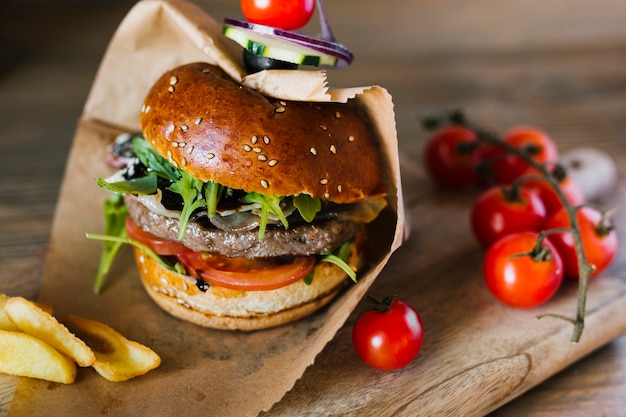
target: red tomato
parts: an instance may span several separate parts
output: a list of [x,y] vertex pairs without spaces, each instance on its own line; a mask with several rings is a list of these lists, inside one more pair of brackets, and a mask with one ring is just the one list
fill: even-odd
[[129,238],[145,245],[157,254],[165,256],[176,255],[185,252],[192,251],[181,243],[164,239],[158,237],[141,229],[130,217],[126,217],[126,227],[128,238]]
[[288,30],[292,30],[300,28],[306,25],[314,13],[315,7],[315,0],[240,0],[240,4],[243,14],[249,22]]
[[478,178],[476,167],[478,160],[478,155],[476,151],[478,144],[477,135],[471,130],[462,126],[452,125],[439,129],[427,141],[424,153],[425,166],[433,179],[441,186],[449,188],[462,188],[477,182]]
[[[555,190],[547,180],[543,179],[533,179],[523,182],[523,187],[537,194],[543,202],[547,212],[548,216],[552,215],[563,207],[563,203]],[[559,187],[564,194],[566,198],[571,205],[579,205],[584,203],[585,199],[581,190],[575,182],[568,177],[565,177],[559,181]]]
[[489,247],[494,242],[504,236],[513,232],[524,231],[541,231],[547,219],[545,206],[538,195],[522,187],[515,190],[509,187],[495,186],[482,193],[472,207],[470,214],[471,229],[477,241],[485,247]]
[[545,256],[541,258],[532,254],[539,235],[534,232],[520,232],[505,236],[493,244],[487,251],[483,264],[483,275],[488,288],[497,299],[508,306],[519,308],[531,308],[539,306],[551,298],[557,291],[563,279],[563,267],[561,259],[553,245],[547,240],[543,240],[542,247]]
[[244,258],[229,258],[219,254],[195,252],[180,243],[166,240],[144,231],[133,222],[131,218],[127,216],[126,225],[128,237],[146,246],[159,255],[168,256],[175,256],[180,264],[184,266],[187,274],[195,278],[199,277],[209,283],[220,287],[246,291],[259,291],[276,289],[290,284],[306,277],[315,266],[315,256],[303,257],[290,257],[268,260],[252,260]]
[[372,367],[383,370],[394,370],[406,366],[415,358],[421,349],[423,343],[424,331],[421,318],[415,309],[403,301],[392,299],[386,299],[392,302],[382,309],[371,309],[362,314],[353,327],[352,336],[353,345],[358,356],[367,364]]
[[[595,267],[589,276],[596,276],[608,267],[613,260],[617,251],[618,242],[616,233],[612,226],[605,221],[603,222],[602,213],[590,207],[581,207],[577,212],[577,220],[583,248],[587,262]],[[558,250],[564,263],[565,276],[575,279],[579,278],[578,260],[574,245],[574,240],[571,232],[550,234],[549,239]],[[570,224],[566,209],[562,209],[550,216],[546,224],[547,229],[570,227]]]
[[[558,158],[558,150],[556,145],[552,139],[544,132],[536,128],[528,126],[520,126],[511,129],[504,134],[502,139],[510,145],[518,149],[525,149],[528,154],[535,161],[539,163],[544,163],[555,162]],[[531,167],[528,163],[516,155],[509,153],[501,147],[493,146],[485,146],[481,152],[481,160],[488,162],[491,173],[495,182],[500,183],[509,184],[519,177],[527,174]]]
[[315,265],[315,256],[290,257],[277,260],[252,260],[244,258],[230,258],[217,254],[193,252],[187,252],[177,256],[187,270],[191,265],[199,276],[210,284],[225,288],[246,291],[262,291],[276,289],[288,285],[304,278],[309,274]]

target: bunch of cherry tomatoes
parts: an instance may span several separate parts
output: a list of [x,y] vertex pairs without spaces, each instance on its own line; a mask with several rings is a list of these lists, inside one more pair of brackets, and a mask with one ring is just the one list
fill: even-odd
[[483,189],[471,208],[469,221],[474,237],[486,250],[483,265],[483,274],[487,287],[498,300],[507,305],[519,308],[532,308],[543,304],[557,292],[564,278],[580,279],[580,267],[587,267],[591,278],[600,274],[614,259],[617,247],[617,238],[609,213],[585,202],[584,196],[559,163],[559,151],[553,139],[542,130],[529,126],[514,127],[498,137],[467,124],[452,123],[435,129],[427,141],[424,154],[426,167],[433,180],[441,187],[457,189],[480,185]]

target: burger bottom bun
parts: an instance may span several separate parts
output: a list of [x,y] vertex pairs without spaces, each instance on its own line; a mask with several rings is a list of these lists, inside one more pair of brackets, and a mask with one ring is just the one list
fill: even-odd
[[[313,313],[333,300],[350,280],[342,270],[333,264],[324,262],[317,265],[312,283],[308,285],[301,280],[278,289],[262,291],[243,291],[214,286],[209,286],[206,291],[201,291],[196,285],[195,279],[167,269],[137,248],[134,248],[135,258],[143,286],[156,304],[171,315],[181,319],[204,327],[227,330],[255,330],[273,327],[297,320]],[[349,263],[355,270],[361,263],[361,254],[353,243]]]

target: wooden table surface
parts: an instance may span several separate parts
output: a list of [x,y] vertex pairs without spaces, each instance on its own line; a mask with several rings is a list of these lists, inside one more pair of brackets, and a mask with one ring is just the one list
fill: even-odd
[[[626,151],[626,10],[621,0],[555,0],[548,2],[541,0],[510,1],[480,0],[472,2],[396,0],[377,2],[362,0],[326,1],[325,5],[338,40],[351,48],[357,57],[352,69],[332,76],[341,85],[383,85],[394,95],[403,165],[413,162],[412,169],[420,170],[419,161],[424,135],[419,128],[419,118],[438,111],[462,107],[475,119],[499,130],[521,122],[540,126],[552,134],[563,149],[592,144],[623,158]],[[132,3],[125,1],[5,2],[0,3],[0,165],[4,174],[0,184],[0,293],[37,298],[55,204],[76,124],[106,45]],[[626,336],[622,336],[494,412],[493,416],[626,416]],[[238,2],[225,0],[197,2],[216,18],[239,15]],[[11,400],[16,378],[0,375],[0,417],[6,414]],[[620,168],[623,182],[626,169]]]

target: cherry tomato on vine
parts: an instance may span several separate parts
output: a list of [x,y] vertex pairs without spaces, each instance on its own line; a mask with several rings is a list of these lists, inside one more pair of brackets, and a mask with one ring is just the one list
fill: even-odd
[[537,248],[538,233],[529,231],[510,234],[495,242],[487,251],[483,264],[483,275],[488,288],[497,299],[506,305],[518,308],[531,308],[539,306],[549,300],[557,291],[563,279],[563,267],[561,259],[555,248],[547,239],[543,240],[541,246]]
[[[516,148],[522,150],[535,161],[538,163],[544,163],[555,162],[558,158],[558,149],[554,141],[544,132],[536,128],[529,126],[520,126],[512,128],[502,136],[503,141]],[[527,174],[531,170],[531,166],[518,156],[507,152],[504,148],[501,147],[495,146],[484,146],[481,155],[481,160],[486,161],[495,182],[508,184],[520,177]]]
[[[523,183],[524,188],[531,190],[538,194],[545,206],[548,216],[552,215],[563,207],[563,203],[551,183],[546,178],[525,180]],[[559,187],[563,193],[569,204],[574,206],[583,204],[586,201],[584,195],[578,184],[571,179],[562,168],[557,167],[552,170],[554,175],[558,182]],[[528,175],[537,176],[542,175],[533,171]]]
[[315,0],[240,0],[240,6],[245,17],[249,22],[289,30],[298,29],[306,25],[314,13],[315,7]]
[[479,145],[477,136],[471,129],[457,125],[450,125],[437,130],[428,140],[425,147],[424,158],[425,165],[433,180],[441,186],[454,189],[462,188],[477,182],[478,178],[476,168],[478,161],[478,155],[476,151]]
[[386,370],[394,370],[406,366],[415,358],[421,349],[423,343],[424,331],[421,318],[415,309],[407,303],[389,296],[381,302],[377,303],[359,316],[353,328],[352,335],[353,345],[357,354],[366,364],[377,369]]
[[541,231],[547,219],[545,206],[537,194],[523,187],[494,186],[481,194],[475,202],[470,211],[470,223],[473,234],[478,242],[486,248],[500,238],[513,232],[524,231]]
[[[613,260],[617,251],[618,241],[616,232],[609,220],[604,218],[602,212],[590,207],[582,207],[577,210],[576,216],[586,261],[594,267],[590,275],[592,277],[596,276],[607,268]],[[563,260],[565,276],[569,278],[578,279],[579,275],[578,260],[574,244],[574,239],[571,232],[563,232],[549,235],[549,240],[553,243]],[[545,228],[569,228],[570,224],[566,209],[563,208],[548,218]]]

